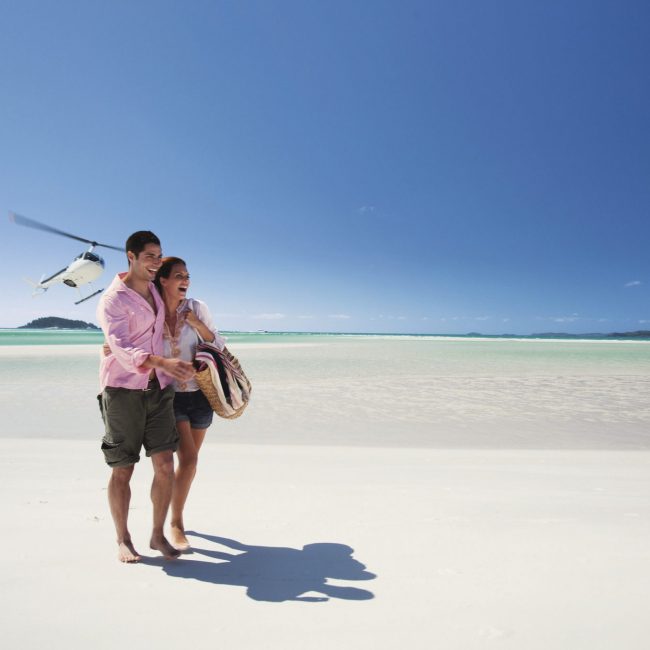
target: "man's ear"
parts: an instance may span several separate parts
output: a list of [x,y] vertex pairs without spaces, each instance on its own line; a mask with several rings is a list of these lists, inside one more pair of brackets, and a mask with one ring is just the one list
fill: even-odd
[[136,258],[133,252],[131,251],[127,251],[127,258],[130,266]]

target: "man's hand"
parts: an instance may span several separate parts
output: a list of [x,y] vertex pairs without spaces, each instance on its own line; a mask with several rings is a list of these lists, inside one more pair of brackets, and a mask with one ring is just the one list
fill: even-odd
[[192,363],[176,358],[161,358],[160,365],[161,370],[175,379],[179,381],[187,381],[193,378],[196,372],[192,364]]

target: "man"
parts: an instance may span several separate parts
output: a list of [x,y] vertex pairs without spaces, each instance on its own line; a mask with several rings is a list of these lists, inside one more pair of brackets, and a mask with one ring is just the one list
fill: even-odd
[[163,528],[170,502],[173,482],[173,454],[178,444],[173,407],[172,379],[187,381],[195,374],[192,364],[179,359],[162,357],[165,307],[152,282],[161,263],[162,255],[159,239],[151,231],[137,231],[126,242],[129,271],[117,275],[100,300],[97,311],[97,317],[110,352],[102,357],[100,368],[100,404],[106,432],[102,442],[102,450],[112,473],[108,487],[108,499],[117,534],[118,560],[129,563],[140,561],[140,556],[135,549],[127,525],[130,496],[130,480],[143,445],[153,464],[154,476],[151,491],[153,507],[153,526],[150,547],[169,559],[177,558],[179,553],[164,536]]

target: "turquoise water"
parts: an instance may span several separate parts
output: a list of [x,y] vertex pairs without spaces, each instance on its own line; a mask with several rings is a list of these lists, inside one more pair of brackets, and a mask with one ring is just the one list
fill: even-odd
[[[530,338],[488,337],[457,337],[402,335],[250,332],[223,332],[232,351],[258,347],[275,351],[273,355],[263,354],[258,360],[263,366],[269,362],[273,375],[280,370],[294,377],[308,377],[315,373],[318,377],[347,378],[373,373],[379,376],[493,376],[573,374],[606,375],[650,375],[650,343],[637,340],[539,340]],[[105,340],[100,330],[46,330],[0,329],[0,347],[31,346],[62,346],[99,345]]]
[[[292,332],[225,332],[221,332],[228,338],[229,344],[244,343],[288,343],[323,342],[334,339],[350,338],[359,339],[420,340],[440,340],[446,338],[493,340],[517,340],[521,339],[534,341],[543,339],[533,336],[499,336],[467,334],[463,335],[450,334],[446,335],[380,334],[312,333]],[[101,330],[60,330],[38,329],[0,329],[0,346],[27,345],[77,345],[101,343],[104,339]],[[600,337],[591,335],[584,340],[605,341],[616,341],[617,339],[609,337]],[[576,341],[575,337],[559,338],[555,340]],[[649,339],[635,338],[623,340],[646,341]]]
[[[29,345],[73,345],[96,344],[103,342],[103,333],[99,330],[59,330],[37,329],[0,329],[0,346]],[[241,342],[256,343],[279,341],[286,342],[300,342],[317,338],[328,338],[335,335],[327,335],[303,333],[272,333],[222,332],[228,339],[229,343],[237,343]]]
[[72,345],[101,343],[103,339],[102,331],[62,330],[0,329],[0,346],[29,345]]

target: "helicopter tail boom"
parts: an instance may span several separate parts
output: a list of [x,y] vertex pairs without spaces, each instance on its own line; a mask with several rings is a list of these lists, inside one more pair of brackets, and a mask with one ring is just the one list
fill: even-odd
[[47,291],[48,287],[42,285],[42,283],[34,281],[30,278],[25,277],[23,280],[33,287],[32,297],[37,297],[35,296],[41,295]]

